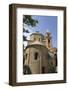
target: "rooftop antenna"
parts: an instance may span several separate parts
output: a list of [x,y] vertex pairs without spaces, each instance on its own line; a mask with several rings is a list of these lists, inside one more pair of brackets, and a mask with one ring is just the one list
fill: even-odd
[[50,29],[47,29],[45,35],[48,36],[51,34],[49,30]]
[[46,29],[46,33],[50,33],[49,29]]

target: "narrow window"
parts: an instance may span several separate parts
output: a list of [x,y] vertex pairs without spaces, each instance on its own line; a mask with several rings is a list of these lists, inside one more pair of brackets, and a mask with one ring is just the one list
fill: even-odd
[[34,42],[36,39],[37,38],[34,38]]
[[48,39],[48,43],[50,43],[50,39]]
[[42,73],[45,73],[45,67],[42,67]]
[[40,42],[40,37],[39,40]]
[[25,58],[27,59],[27,52]]
[[37,60],[38,58],[38,54],[39,53],[35,52],[34,59]]
[[57,54],[55,54],[56,65],[57,67]]

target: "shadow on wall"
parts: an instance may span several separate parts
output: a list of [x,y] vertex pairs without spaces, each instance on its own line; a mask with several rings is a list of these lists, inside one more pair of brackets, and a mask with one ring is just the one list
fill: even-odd
[[25,65],[23,67],[23,73],[24,75],[29,74],[31,74],[31,70],[30,70],[29,66]]

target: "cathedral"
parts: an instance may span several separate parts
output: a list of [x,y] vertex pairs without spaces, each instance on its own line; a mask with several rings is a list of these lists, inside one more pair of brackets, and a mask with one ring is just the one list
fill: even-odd
[[27,41],[28,44],[27,45],[23,52],[24,52],[23,59],[23,74],[40,74],[53,73],[57,73],[57,48],[53,47],[52,44],[52,40],[51,33],[50,32],[46,32],[45,35],[43,35],[37,31],[37,32],[31,34],[30,36],[30,40]]

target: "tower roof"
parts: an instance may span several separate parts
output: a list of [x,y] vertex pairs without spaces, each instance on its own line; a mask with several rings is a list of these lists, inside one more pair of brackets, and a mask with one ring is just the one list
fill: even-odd
[[36,45],[34,44],[39,45],[45,45],[39,41],[35,41],[30,45]]
[[30,44],[32,45],[28,45],[25,49],[26,50],[28,48],[34,47],[38,47],[46,49],[48,52],[48,48],[47,50],[46,46],[39,44]]
[[31,34],[30,36],[35,35],[42,35],[40,36],[44,37],[43,34],[42,34],[37,31],[37,32]]

